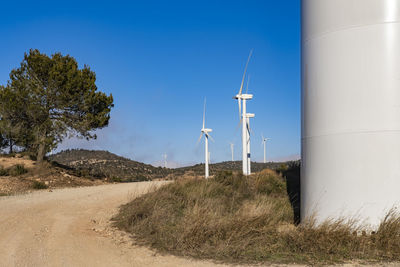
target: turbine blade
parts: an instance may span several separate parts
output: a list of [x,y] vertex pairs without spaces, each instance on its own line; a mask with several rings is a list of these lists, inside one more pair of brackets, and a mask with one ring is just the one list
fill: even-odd
[[246,120],[247,124],[246,122],[247,128],[247,130],[249,134],[249,137],[251,133],[252,135],[254,133],[250,127],[250,122],[248,118],[246,119],[247,121]]
[[238,99],[238,105],[239,111],[239,115],[240,123],[242,119],[241,108],[241,99]]
[[206,128],[205,127],[205,119],[206,105],[206,99],[205,97],[204,102],[203,117],[203,128],[202,129]]
[[196,144],[197,146],[201,140],[203,133],[201,133],[199,138]]
[[250,52],[250,55],[249,53],[248,59],[246,63],[245,69],[244,71],[242,80],[241,85],[239,92],[239,95],[243,94],[242,93],[242,91],[243,87],[246,74],[249,61],[250,61],[251,56],[253,52],[253,48]]
[[241,118],[236,128],[236,130],[239,130],[242,126],[242,120]]
[[246,93],[247,95],[249,83],[250,79],[250,75],[248,75],[247,84],[246,89]]
[[216,141],[210,136],[212,135],[207,134],[207,135],[213,143],[214,142]]

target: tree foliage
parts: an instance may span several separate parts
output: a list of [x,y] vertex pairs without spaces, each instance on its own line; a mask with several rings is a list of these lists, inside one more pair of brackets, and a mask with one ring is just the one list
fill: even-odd
[[29,149],[33,139],[31,128],[31,124],[27,116],[27,91],[18,93],[9,86],[4,87],[0,86],[0,132],[1,138],[0,142],[1,148],[9,147],[9,152],[12,153],[15,146],[26,147],[24,148]]
[[7,129],[11,129],[16,132],[12,134],[12,139],[17,145],[36,151],[38,161],[42,160],[46,152],[52,149],[66,137],[77,136],[83,137],[88,139],[96,137],[93,130],[105,127],[109,122],[111,109],[113,105],[113,97],[97,91],[96,80],[96,75],[87,65],[79,70],[77,61],[72,56],[56,53],[50,57],[35,50],[30,50],[25,56],[19,67],[11,71],[9,81],[6,87],[0,88],[0,103],[2,107],[0,111],[1,122],[0,131],[5,134]]

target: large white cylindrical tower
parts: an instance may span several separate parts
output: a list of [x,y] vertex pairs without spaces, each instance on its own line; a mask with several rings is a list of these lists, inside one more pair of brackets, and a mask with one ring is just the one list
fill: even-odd
[[356,217],[365,223],[375,227],[390,209],[399,205],[400,201],[400,0],[302,0],[302,155],[301,178],[301,219],[314,215],[318,222],[329,218]]

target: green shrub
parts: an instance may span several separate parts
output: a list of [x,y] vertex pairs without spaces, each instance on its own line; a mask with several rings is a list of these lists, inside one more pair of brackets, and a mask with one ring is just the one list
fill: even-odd
[[42,189],[46,189],[49,187],[46,184],[40,181],[34,181],[32,186],[34,190],[35,189],[39,190]]
[[275,174],[270,173],[266,173],[261,175],[259,174],[254,177],[255,181],[254,180],[255,188],[255,189],[258,193],[272,195],[281,195],[285,194],[286,190],[286,184],[282,177],[279,176]]
[[13,176],[18,176],[26,173],[29,171],[23,166],[25,165],[18,164],[16,165],[11,168],[10,167],[9,173]]
[[110,182],[120,183],[124,181],[119,177],[112,177],[108,180],[110,180]]
[[9,171],[5,169],[2,167],[0,169],[0,176],[8,176],[9,175]]

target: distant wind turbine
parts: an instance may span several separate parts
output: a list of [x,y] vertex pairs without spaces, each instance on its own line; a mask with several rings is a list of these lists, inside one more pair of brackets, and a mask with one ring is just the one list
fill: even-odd
[[161,156],[163,156],[164,162],[164,168],[167,168],[167,154],[165,153]]
[[[253,98],[253,94],[248,94],[246,89],[246,94],[242,94],[244,82],[246,77],[247,68],[253,51],[251,49],[248,59],[246,63],[240,88],[239,93],[233,98],[238,100],[240,122],[242,123],[242,169],[244,175],[251,175],[251,168],[250,161],[251,163],[250,144],[250,134],[249,119],[255,117],[255,115],[251,113],[246,113],[246,100],[250,100]],[[243,109],[241,108],[243,103]]]
[[234,143],[230,143],[231,152],[232,160],[233,162],[234,160]]
[[205,120],[206,104],[206,100],[205,98],[204,103],[203,118],[203,122],[200,136],[198,140],[198,144],[204,134],[205,140],[205,178],[208,179],[209,175],[209,170],[210,154],[208,148],[208,139],[209,137],[212,141],[213,140],[209,133],[213,130],[209,128],[205,128]]
[[262,162],[266,163],[267,162],[266,159],[266,144],[268,140],[271,140],[271,138],[264,138],[263,134],[262,136],[262,144],[264,148],[264,161]]

